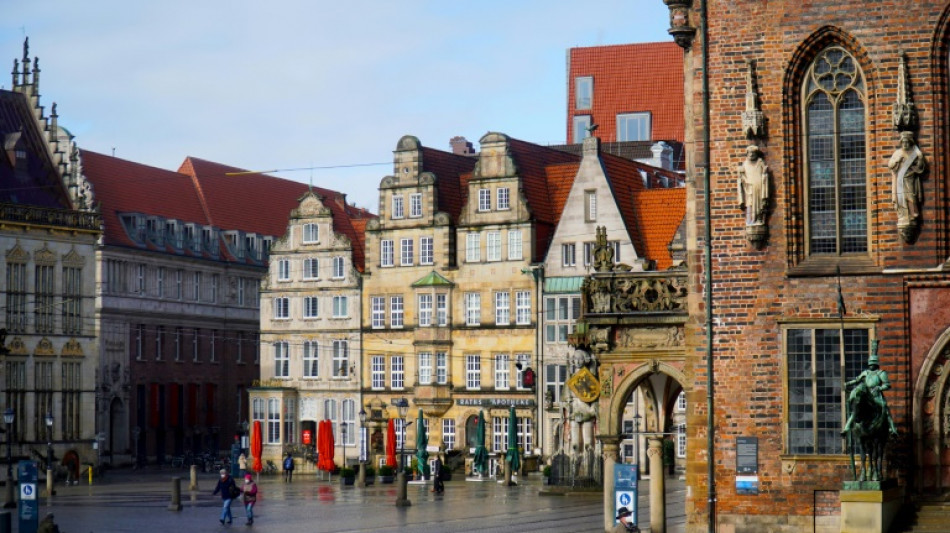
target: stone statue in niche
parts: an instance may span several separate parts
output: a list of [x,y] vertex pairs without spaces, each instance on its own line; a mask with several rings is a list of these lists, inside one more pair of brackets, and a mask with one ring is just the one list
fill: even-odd
[[738,195],[739,205],[745,212],[745,218],[747,238],[756,246],[760,246],[767,236],[766,216],[768,207],[770,193],[769,186],[769,171],[768,167],[762,158],[762,154],[758,146],[751,145],[746,148],[746,159],[738,166]]
[[922,199],[921,177],[926,171],[927,167],[926,160],[916,143],[912,132],[906,131],[900,133],[900,147],[893,153],[887,165],[892,174],[892,199],[898,215],[898,229],[905,242],[912,242],[918,230],[920,221],[920,206]]

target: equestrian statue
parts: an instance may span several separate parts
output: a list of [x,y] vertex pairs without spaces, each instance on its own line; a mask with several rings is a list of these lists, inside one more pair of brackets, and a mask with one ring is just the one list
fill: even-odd
[[[871,350],[866,369],[854,379],[845,383],[846,389],[853,387],[848,397],[848,403],[850,414],[841,434],[847,437],[853,474],[856,481],[882,481],[884,449],[889,438],[897,435],[897,430],[883,394],[890,386],[887,373],[879,367],[878,348],[878,340],[872,340]],[[855,444],[859,446],[861,468],[859,476],[855,463]]]

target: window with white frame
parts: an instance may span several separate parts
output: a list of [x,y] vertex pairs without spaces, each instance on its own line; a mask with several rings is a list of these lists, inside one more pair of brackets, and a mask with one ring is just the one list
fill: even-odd
[[496,206],[498,210],[506,210],[510,209],[510,197],[509,193],[510,189],[507,187],[499,187],[496,191]]
[[314,223],[308,223],[303,225],[303,243],[308,244],[317,243],[319,240],[319,226]]
[[496,325],[508,325],[510,322],[510,293],[506,292],[495,292],[495,321]]
[[237,295],[237,304],[240,306],[245,306],[246,279],[240,276],[237,280],[238,284]]
[[267,400],[268,405],[267,414],[267,444],[280,444],[280,401],[276,398],[271,398]]
[[845,442],[840,433],[847,415],[846,396],[842,384],[859,375],[870,351],[870,329],[858,328],[802,328],[789,326],[784,331],[786,356],[787,396],[786,414],[788,427],[787,454],[845,454]]
[[289,344],[286,342],[274,342],[275,378],[289,378]]
[[377,329],[385,327],[385,297],[375,297],[371,297],[371,327]]
[[333,279],[343,279],[345,276],[344,257],[340,256],[334,256],[333,259]]
[[433,237],[420,237],[420,264],[425,265],[430,265],[434,263],[434,252]]
[[575,109],[580,110],[587,110],[592,108],[593,92],[593,77],[589,76],[575,77]]
[[337,408],[337,401],[333,399],[328,399],[324,401],[324,419],[331,421],[331,430],[337,441],[339,441],[339,422],[337,416],[338,415]]
[[[530,354],[523,353],[515,355],[516,364],[516,387],[520,390],[528,390],[524,383],[524,372],[530,365]],[[520,370],[517,366],[520,365]]]
[[193,275],[193,290],[192,294],[193,298],[193,301],[197,302],[200,301],[201,296],[202,276],[202,272],[195,272]]
[[333,296],[333,318],[344,318],[348,316],[347,301],[348,300],[347,296]]
[[410,238],[406,239],[401,239],[400,243],[401,245],[401,266],[409,266],[413,265],[413,260],[414,254],[413,247],[414,241]]
[[456,427],[455,420],[451,418],[442,418],[442,432],[443,442],[446,451],[454,450],[456,441]]
[[428,327],[432,325],[433,307],[433,294],[418,294],[418,325],[421,327]]
[[303,262],[303,279],[308,280],[312,280],[319,279],[319,258],[306,258]]
[[444,293],[436,294],[436,325],[440,327],[444,327],[448,325],[448,295]]
[[508,260],[523,260],[523,242],[521,229],[517,230],[508,230]]
[[401,328],[404,324],[404,303],[403,296],[394,296],[390,298],[390,328]]
[[518,291],[516,294],[516,324],[521,325],[526,325],[531,323],[531,295],[530,291]]
[[472,326],[476,326],[480,325],[480,293],[466,293],[464,297],[466,314],[466,325]]
[[155,359],[160,362],[163,358],[165,346],[164,347],[165,335],[165,326],[161,325],[157,327],[155,343]]
[[597,197],[596,190],[588,190],[584,192],[586,197],[585,208],[585,220],[588,222],[593,222],[597,220]]
[[376,355],[371,357],[371,387],[375,390],[382,390],[385,386],[385,361],[383,355]]
[[[159,267],[157,270],[157,295],[160,299],[165,297],[165,287],[166,267]],[[64,267],[64,272],[66,270]]]
[[686,400],[685,392],[681,391],[677,398],[676,405],[676,412],[685,412],[687,407]]
[[410,203],[410,211],[409,216],[412,218],[418,218],[422,216],[422,193],[414,193],[409,195]]
[[218,296],[220,281],[220,274],[213,274],[211,282],[211,290],[210,301],[215,304],[218,300]]
[[396,418],[394,421],[394,427],[396,435],[396,446],[397,450],[403,450],[405,446],[405,419],[400,418]]
[[478,189],[478,211],[489,211],[491,208],[491,190],[486,188]]
[[436,383],[440,385],[448,384],[447,367],[448,369],[448,356],[447,352],[437,352],[435,359],[436,366],[435,369],[435,375]]
[[585,267],[590,267],[593,261],[593,252],[595,244],[594,242],[585,242],[583,246],[583,263]]
[[280,259],[278,262],[278,281],[290,281],[290,261],[287,259]]
[[533,449],[533,442],[532,419],[527,417],[517,417],[517,430],[518,446],[525,452]]
[[486,233],[486,261],[500,261],[502,256],[501,249],[501,234],[497,231],[490,231]]
[[297,417],[296,412],[296,400],[293,398],[283,398],[283,411],[284,437],[283,442],[286,444],[294,444],[297,440],[296,421]]
[[576,262],[576,248],[574,243],[564,243],[561,247],[562,262],[562,266],[567,267],[571,267],[575,266]]
[[404,199],[402,195],[394,195],[392,198],[392,219],[401,219],[405,217],[404,210]]
[[614,253],[613,260],[616,263],[621,261],[620,250],[621,252],[621,245],[620,241],[610,241],[609,244],[612,248]]
[[562,401],[561,392],[566,381],[567,377],[567,365],[558,365],[550,364],[545,366],[545,395],[551,397],[555,405]]
[[476,232],[471,232],[466,234],[466,262],[476,262],[480,261],[480,234]]
[[677,457],[682,458],[686,458],[686,444],[687,446],[686,425],[684,424],[679,424],[676,426],[677,440],[676,449],[677,453]]
[[175,292],[175,298],[179,300],[183,299],[183,281],[184,273],[182,269],[178,269],[176,272],[176,276],[175,283],[176,281]]
[[338,377],[345,377],[349,375],[349,360],[348,341],[344,340],[334,340],[332,345],[333,349],[333,376]]
[[591,124],[591,115],[577,115],[572,118],[573,143],[577,144],[581,143],[584,139],[590,135],[589,128]]
[[144,324],[137,324],[135,331],[135,360],[143,360],[144,357],[146,328]]
[[[46,265],[38,265],[36,268],[36,281],[37,289],[40,289],[38,296],[43,296],[52,293],[53,275],[53,267]],[[142,296],[146,293],[146,264],[138,264],[136,270],[136,292]],[[45,326],[41,331],[47,332]],[[46,321],[40,320],[38,324]]]
[[274,299],[274,319],[286,319],[290,318],[289,309],[289,297],[278,297]]
[[303,314],[304,318],[319,318],[319,298],[313,296],[303,297],[303,302],[304,310]]
[[390,376],[390,387],[395,390],[400,390],[404,388],[404,379],[405,375],[404,360],[403,356],[399,355],[395,355],[390,358],[391,371]]
[[430,385],[432,382],[432,352],[420,352],[418,355],[418,377],[420,385]]
[[345,437],[343,440],[349,447],[356,443],[356,418],[355,401],[351,399],[347,399],[342,402],[342,415],[341,428],[346,430],[342,432]]
[[649,112],[642,112],[640,113],[626,113],[617,115],[617,142],[638,141],[647,141],[651,140],[651,117]]
[[192,336],[192,343],[193,361],[198,362],[200,358],[200,346],[201,330],[198,328],[194,328]]
[[263,427],[266,423],[266,412],[265,408],[266,404],[265,399],[261,398],[254,398],[252,402],[252,422],[260,421]]
[[508,390],[510,387],[510,359],[508,354],[495,354],[495,367],[494,372],[495,390]]
[[317,341],[304,341],[303,346],[304,351],[303,356],[303,378],[315,378],[319,377],[319,346]]
[[580,315],[580,296],[561,296],[545,298],[545,341],[551,343],[566,343],[569,334],[573,333]]
[[380,240],[380,263],[382,267],[390,267],[394,265],[394,241],[389,239]]
[[481,387],[481,360],[480,355],[466,355],[466,388],[469,390],[479,390]]
[[508,425],[508,417],[492,417],[492,430],[493,440],[492,449],[494,452],[503,453],[508,450],[508,433],[507,429]]

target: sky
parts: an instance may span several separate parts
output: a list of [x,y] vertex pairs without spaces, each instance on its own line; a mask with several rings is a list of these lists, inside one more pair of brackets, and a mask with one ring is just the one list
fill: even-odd
[[[4,0],[4,15],[0,21],[0,53],[12,70],[13,59],[22,57],[23,38],[29,37],[31,58],[40,57],[40,94],[47,113],[56,101],[60,124],[72,133],[81,148],[175,171],[187,156],[258,171],[347,193],[348,201],[378,212],[378,182],[392,171],[392,151],[403,134],[415,135],[427,147],[450,151],[449,138],[462,135],[475,144],[489,130],[539,144],[564,144],[566,133],[567,52],[569,48],[641,42],[668,41],[668,10],[661,0],[589,0],[585,2],[530,0],[432,1],[330,0],[172,0],[150,1],[108,0]],[[11,75],[0,76],[0,85],[9,90]]]

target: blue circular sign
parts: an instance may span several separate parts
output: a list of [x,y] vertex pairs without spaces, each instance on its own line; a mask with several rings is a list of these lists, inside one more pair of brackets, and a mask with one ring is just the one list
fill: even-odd
[[626,506],[631,504],[631,498],[629,494],[625,493],[624,493],[620,495],[619,500],[622,506]]

